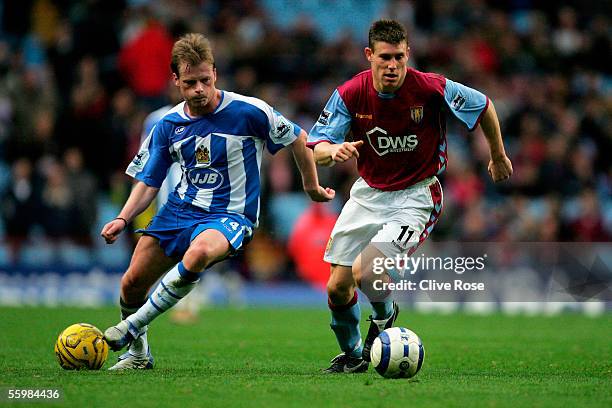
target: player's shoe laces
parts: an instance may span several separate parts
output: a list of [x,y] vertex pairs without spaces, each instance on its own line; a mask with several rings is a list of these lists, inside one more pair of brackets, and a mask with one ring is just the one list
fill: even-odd
[[367,371],[369,363],[358,357],[353,357],[345,353],[341,353],[335,357],[331,360],[331,365],[326,369],[322,371],[325,373],[331,374],[334,373],[361,373]]
[[399,313],[399,307],[396,302],[393,302],[393,312],[388,319],[378,320],[374,320],[371,315],[368,319],[371,323],[364,344],[362,353],[362,357],[364,361],[371,362],[371,358],[370,354],[373,343],[377,336],[384,330],[392,327]]
[[134,326],[130,327],[132,325],[126,320],[122,320],[120,323],[105,330],[104,337],[112,351],[117,351],[122,349],[125,347],[136,338],[131,332],[137,332],[137,330]]
[[152,369],[154,365],[154,359],[148,348],[146,355],[142,356],[136,356],[130,353],[129,351],[125,353],[118,357],[118,362],[107,370],[129,370],[148,369]]

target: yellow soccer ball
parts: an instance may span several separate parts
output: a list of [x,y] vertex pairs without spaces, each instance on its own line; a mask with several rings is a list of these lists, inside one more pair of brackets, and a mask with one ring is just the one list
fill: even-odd
[[66,328],[59,336],[55,345],[55,354],[61,367],[68,370],[75,370],[84,369],[97,370],[101,368],[108,356],[108,345],[103,337],[103,333],[93,325],[85,323],[77,323]]

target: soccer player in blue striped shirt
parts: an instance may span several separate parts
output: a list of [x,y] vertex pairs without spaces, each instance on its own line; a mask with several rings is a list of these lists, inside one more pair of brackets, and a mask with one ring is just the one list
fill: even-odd
[[[312,151],[306,147],[306,132],[261,100],[217,89],[215,85],[217,77],[212,51],[208,40],[200,34],[188,34],[176,42],[172,51],[171,67],[175,83],[184,99],[161,119],[144,142],[125,173],[138,180],[119,215],[103,227],[101,234],[108,243],[113,243],[131,220],[148,206],[155,197],[172,163],[178,162],[182,169],[182,178],[168,198],[166,205],[155,216],[136,246],[131,262],[121,281],[120,301],[123,320],[105,331],[104,335],[111,349],[118,350],[130,345],[128,350],[111,369],[144,369],[153,367],[153,359],[147,341],[147,327],[153,319],[173,306],[191,290],[207,267],[228,257],[247,243],[257,225],[260,208],[260,169],[264,147],[273,154],[289,144],[302,176],[304,190],[313,201],[328,201],[334,198],[335,191],[319,185]],[[162,275],[161,281],[147,299],[148,291]]]

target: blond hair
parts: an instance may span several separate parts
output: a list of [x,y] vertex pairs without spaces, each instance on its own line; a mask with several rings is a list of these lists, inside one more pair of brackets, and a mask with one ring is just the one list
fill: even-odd
[[183,62],[193,66],[196,66],[204,62],[208,63],[214,66],[214,58],[209,40],[201,34],[195,33],[190,33],[183,36],[178,40],[175,43],[172,50],[171,69],[173,73],[179,76],[179,65]]

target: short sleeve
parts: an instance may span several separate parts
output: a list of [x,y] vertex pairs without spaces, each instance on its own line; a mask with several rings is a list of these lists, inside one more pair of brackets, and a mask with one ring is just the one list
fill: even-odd
[[286,118],[276,110],[270,108],[272,112],[267,115],[269,122],[269,131],[266,137],[266,147],[270,153],[274,154],[285,146],[289,145],[295,141],[301,130],[299,126]]
[[168,139],[164,130],[163,122],[159,122],[151,131],[142,144],[139,151],[127,168],[125,173],[151,187],[159,188],[162,184],[165,178],[172,161],[169,150]]
[[308,136],[308,146],[312,147],[320,142],[325,141],[335,144],[343,143],[350,130],[351,116],[345,103],[342,99],[338,90],[336,89],[328,101]]
[[474,130],[479,123],[482,116],[488,106],[489,101],[486,95],[476,90],[454,81],[447,79],[444,91],[444,98],[447,105],[454,116],[465,124],[469,130]]

